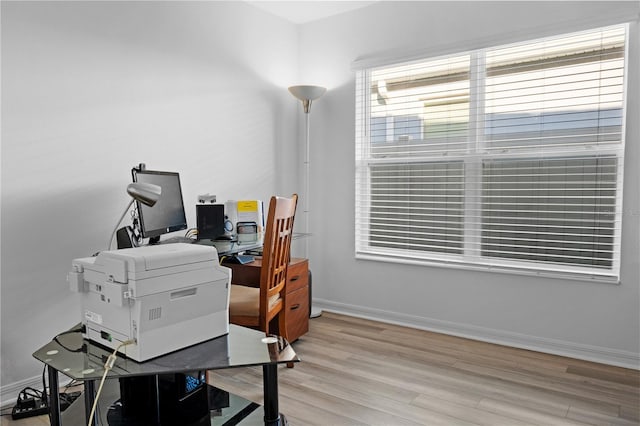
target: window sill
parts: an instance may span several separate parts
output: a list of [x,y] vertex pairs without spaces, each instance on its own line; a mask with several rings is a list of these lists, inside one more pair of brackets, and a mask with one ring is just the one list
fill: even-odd
[[620,281],[619,276],[610,274],[596,274],[592,272],[586,272],[566,271],[546,269],[536,269],[521,267],[501,265],[477,264],[467,263],[463,261],[449,260],[430,260],[390,254],[381,254],[365,252],[356,252],[355,256],[356,260],[364,260],[384,262],[431,267],[437,267],[473,271],[508,274],[555,279],[560,279],[596,283],[619,285]]

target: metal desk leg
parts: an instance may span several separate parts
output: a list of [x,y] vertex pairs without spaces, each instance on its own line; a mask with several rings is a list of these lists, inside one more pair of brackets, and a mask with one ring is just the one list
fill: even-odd
[[263,366],[263,382],[264,404],[264,424],[269,426],[274,425],[281,425],[278,403],[278,387],[277,364],[267,364]]
[[47,367],[49,387],[49,409],[51,426],[61,426],[61,413],[59,397],[59,388],[58,371],[49,365]]
[[[85,418],[87,424],[88,424],[91,413],[92,408],[95,400],[95,380],[85,380],[84,383],[84,396]],[[99,416],[95,415],[93,421],[94,425],[98,426],[98,417]]]

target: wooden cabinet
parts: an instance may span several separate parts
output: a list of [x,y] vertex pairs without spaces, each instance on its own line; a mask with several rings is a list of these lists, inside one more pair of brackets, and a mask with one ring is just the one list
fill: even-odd
[[292,342],[309,331],[309,316],[310,312],[309,299],[309,287],[308,278],[309,274],[308,259],[293,258],[290,263],[287,272],[286,297],[285,299],[286,323],[288,334],[288,339]]
[[[288,337],[288,339],[291,343],[309,331],[309,313],[310,308],[309,303],[308,260],[303,258],[292,258],[287,271],[287,281],[285,289],[286,294],[284,311]],[[231,268],[232,272],[232,283],[250,286],[259,287],[260,273],[260,269],[262,265],[262,260],[259,256],[254,261],[246,264],[238,264],[224,263],[224,266]],[[277,328],[277,320],[272,323],[274,332]]]

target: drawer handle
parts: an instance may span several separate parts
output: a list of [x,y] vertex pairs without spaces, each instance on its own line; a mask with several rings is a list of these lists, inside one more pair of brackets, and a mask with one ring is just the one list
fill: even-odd
[[296,281],[301,278],[300,277],[299,275],[295,275],[297,276],[293,276],[290,280],[291,282]]
[[300,304],[294,304],[296,305],[292,305],[290,309],[292,310],[296,310],[300,308]]

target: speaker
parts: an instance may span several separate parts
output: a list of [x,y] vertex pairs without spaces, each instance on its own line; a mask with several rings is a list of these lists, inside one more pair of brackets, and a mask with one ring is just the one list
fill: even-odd
[[220,204],[196,204],[197,234],[197,240],[204,240],[208,239],[212,240],[224,234],[225,228],[224,205]]

